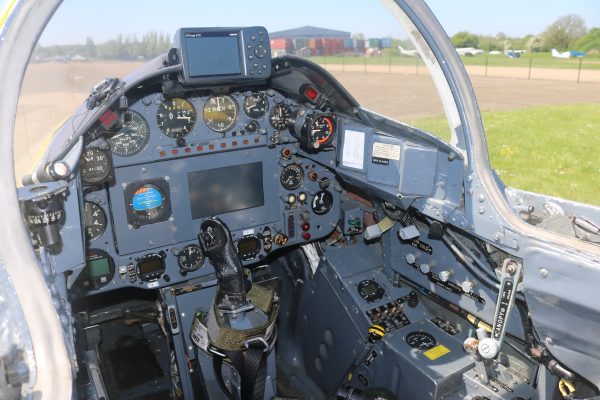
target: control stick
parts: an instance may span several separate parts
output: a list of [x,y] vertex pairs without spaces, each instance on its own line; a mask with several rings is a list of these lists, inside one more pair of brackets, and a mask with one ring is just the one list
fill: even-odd
[[244,282],[243,269],[234,246],[229,229],[220,219],[213,217],[204,220],[201,224],[199,237],[199,241],[211,263],[215,268],[218,282],[218,292],[215,301],[218,308],[225,312],[236,313],[254,308],[246,299],[246,292],[244,286]]

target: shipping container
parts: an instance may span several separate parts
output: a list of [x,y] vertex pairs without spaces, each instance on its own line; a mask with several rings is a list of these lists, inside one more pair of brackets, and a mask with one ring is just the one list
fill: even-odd
[[298,38],[293,40],[293,43],[296,50],[299,50],[303,48],[308,47],[308,39],[301,38],[303,39]]
[[382,38],[381,41],[381,48],[391,48],[392,46],[392,39],[390,38]]
[[363,39],[353,39],[353,48],[359,50],[360,50],[364,49],[365,45],[365,40]]
[[275,38],[277,39],[272,39],[270,40],[270,44],[271,48],[277,50],[281,50],[286,48],[286,39],[284,38]]
[[277,38],[275,39],[271,39],[270,42],[271,48],[274,50],[281,50],[286,52],[287,53],[293,53],[294,49],[294,45],[292,40],[290,39],[281,38]]
[[380,49],[380,39],[378,38],[369,38],[367,43],[367,47],[370,48]]

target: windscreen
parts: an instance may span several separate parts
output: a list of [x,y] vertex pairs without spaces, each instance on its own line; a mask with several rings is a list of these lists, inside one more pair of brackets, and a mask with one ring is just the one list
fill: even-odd
[[239,37],[239,33],[235,32],[204,32],[200,33],[185,33],[185,49],[187,56],[188,73],[190,77],[197,77],[221,75],[236,75],[241,73],[238,43]]
[[264,200],[262,162],[192,172],[188,172],[188,186],[192,217],[194,219],[255,207],[264,206]]

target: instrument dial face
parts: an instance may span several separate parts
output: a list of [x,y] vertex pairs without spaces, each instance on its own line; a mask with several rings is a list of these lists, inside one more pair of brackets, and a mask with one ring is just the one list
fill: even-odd
[[161,131],[167,136],[171,138],[178,138],[183,137],[190,133],[193,128],[196,121],[196,111],[192,103],[187,100],[180,98],[174,98],[164,101],[159,105],[156,116],[157,124]]
[[325,190],[320,190],[322,191],[317,192],[312,200],[311,207],[314,213],[318,215],[323,215],[327,213],[332,208],[333,204],[333,195],[329,191]]
[[198,270],[203,265],[205,256],[202,250],[199,246],[195,245],[189,245],[180,252],[178,256],[178,261],[179,267],[183,270],[190,272]]
[[278,104],[273,107],[270,117],[270,122],[273,127],[278,130],[284,130],[288,128],[288,121],[292,111],[291,111],[290,107],[284,104]]
[[425,332],[417,331],[413,331],[406,335],[405,339],[408,345],[416,349],[423,350],[428,350],[436,346],[437,342],[433,335]]
[[210,129],[217,132],[224,132],[232,128],[236,121],[238,114],[238,107],[237,103],[233,97],[228,95],[216,95],[208,98],[203,110],[203,117],[205,122]]
[[243,107],[246,114],[253,119],[257,119],[263,116],[268,110],[269,106],[268,101],[266,97],[263,93],[255,93],[245,98]]
[[109,175],[112,169],[112,161],[108,154],[104,150],[97,148],[88,148],[81,154],[79,166],[81,177],[84,182],[91,183],[99,183],[105,180]]
[[310,142],[319,144],[321,146],[327,144],[333,137],[335,129],[335,122],[331,116],[326,115],[322,115],[314,119],[311,124],[309,128]]
[[304,174],[302,167],[295,164],[291,164],[283,168],[280,177],[280,182],[283,187],[288,190],[294,190],[298,188],[302,184],[303,180]]
[[87,241],[91,242],[99,238],[105,232],[107,225],[107,221],[106,216],[104,212],[101,207],[97,204],[92,202],[86,201],[84,204],[84,212],[85,234]]
[[158,219],[161,215],[163,210],[167,204],[167,199],[165,194],[161,188],[153,184],[143,184],[134,191],[130,201],[130,205],[131,209],[136,216],[145,220],[152,221]]
[[149,141],[150,135],[149,127],[147,122],[141,114],[132,110],[126,110],[123,115],[124,122],[119,130],[109,141],[113,153],[119,156],[126,157],[134,155],[140,152],[145,148]]

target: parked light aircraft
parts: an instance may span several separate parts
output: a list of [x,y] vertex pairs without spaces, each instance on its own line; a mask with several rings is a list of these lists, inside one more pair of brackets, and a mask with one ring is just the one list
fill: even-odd
[[556,49],[554,47],[551,51],[551,53],[554,58],[558,58],[567,59],[574,57],[582,57],[586,56],[586,53],[572,50],[570,51],[560,52]]
[[398,48],[399,50],[401,55],[415,57],[419,55],[418,50],[414,49],[408,50],[399,45]]

